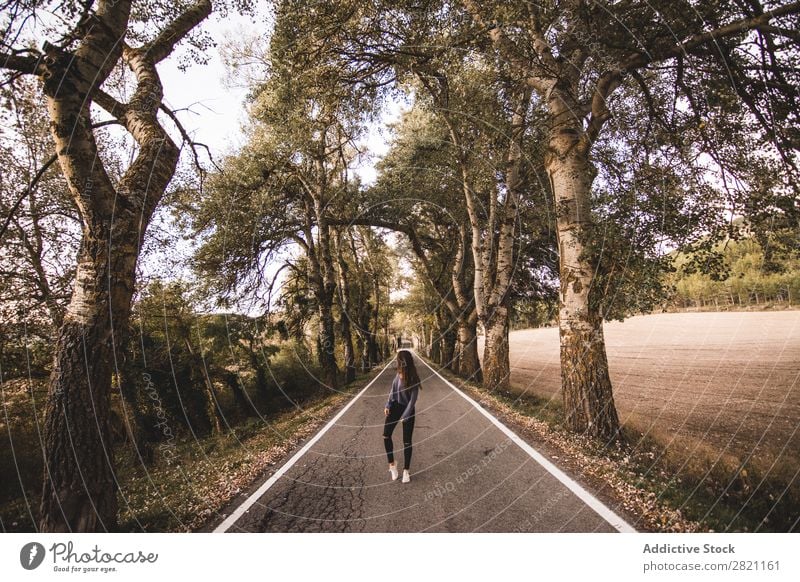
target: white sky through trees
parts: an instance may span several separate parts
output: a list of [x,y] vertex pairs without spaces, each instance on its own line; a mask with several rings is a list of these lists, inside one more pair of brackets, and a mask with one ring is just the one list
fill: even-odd
[[[221,21],[212,17],[201,26],[214,40],[217,46],[206,53],[209,59],[208,64],[193,64],[184,71],[179,70],[180,58],[166,60],[159,68],[164,89],[164,98],[166,105],[176,111],[189,107],[191,111],[179,111],[178,116],[187,131],[198,142],[208,145],[217,160],[226,153],[245,145],[243,127],[249,122],[245,104],[247,88],[233,83],[226,83],[227,72],[220,52],[223,42],[244,35],[251,36],[267,28],[263,15],[255,18],[232,14]],[[398,119],[402,106],[400,102],[390,101],[380,124],[371,128],[363,144],[373,156],[383,156],[389,148],[386,125]],[[360,163],[356,171],[365,184],[371,184],[377,175],[374,166],[375,159],[366,159]]]

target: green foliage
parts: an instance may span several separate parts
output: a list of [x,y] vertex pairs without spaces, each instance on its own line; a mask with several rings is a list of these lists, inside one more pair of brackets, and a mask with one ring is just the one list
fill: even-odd
[[720,258],[725,275],[716,277],[685,266],[691,265],[691,257],[681,253],[673,258],[678,271],[666,280],[674,289],[672,301],[673,306],[683,308],[720,309],[732,309],[756,306],[767,307],[776,304],[791,306],[800,304],[800,257],[788,255],[777,258],[773,255],[773,263],[767,266],[764,249],[754,237],[717,244],[714,250]]
[[0,366],[3,378],[46,374],[50,367],[52,355],[50,343],[63,315],[74,278],[79,232],[77,216],[64,179],[51,158],[53,146],[47,121],[38,111],[39,90],[31,80],[19,79],[15,87],[0,87],[0,166],[2,170],[0,177],[0,290]]
[[192,302],[187,284],[178,281],[166,283],[155,279],[142,293],[134,308],[134,328],[122,381],[133,382],[139,395],[135,403],[142,427],[154,428],[146,437],[153,442],[165,441],[166,435],[158,430],[158,415],[167,413],[174,434],[181,428],[201,435],[211,432],[218,417],[223,423],[234,424],[246,417],[282,409],[313,393],[318,370],[309,367],[306,350],[300,344],[277,340],[275,329],[265,318],[233,314],[201,314]]
[[[23,378],[13,380],[4,380],[0,385],[0,396],[3,413],[0,418],[0,471],[3,475],[0,485],[0,507],[6,507],[10,504],[16,504],[19,508],[19,513],[25,515],[28,509],[26,502],[23,498],[26,493],[32,496],[26,501],[34,506],[38,505],[43,469],[43,459],[40,438],[40,432],[44,418],[44,408],[47,392],[47,382],[42,379],[27,380]],[[3,523],[5,528],[11,525]]]

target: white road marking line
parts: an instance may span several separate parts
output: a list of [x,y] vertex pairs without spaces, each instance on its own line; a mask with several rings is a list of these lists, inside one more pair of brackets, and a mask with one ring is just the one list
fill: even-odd
[[371,386],[385,371],[394,362],[393,358],[372,380],[309,441],[290,459],[250,496],[229,516],[219,525],[214,529],[213,533],[221,533],[225,532],[248,511],[265,492],[273,486],[275,482],[291,468],[344,414]]
[[574,494],[618,531],[624,533],[637,533],[636,529],[572,479],[485,409],[477,402],[446,379],[423,359],[419,358],[429,369],[486,417],[517,445],[557,479]]

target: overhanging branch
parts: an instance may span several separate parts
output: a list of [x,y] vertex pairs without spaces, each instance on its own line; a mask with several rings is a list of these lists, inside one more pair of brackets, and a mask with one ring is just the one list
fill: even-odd
[[169,24],[165,28],[154,41],[147,46],[145,51],[147,56],[155,63],[161,62],[170,55],[177,43],[181,41],[192,29],[210,15],[212,8],[211,0],[199,0]]
[[671,59],[681,55],[690,54],[695,50],[719,39],[763,27],[773,19],[783,16],[800,13],[800,1],[796,1],[752,17],[743,18],[708,32],[695,34],[685,41],[665,48],[661,50],[647,53],[640,53],[629,57],[622,67],[622,71],[629,71],[643,67],[649,64]]

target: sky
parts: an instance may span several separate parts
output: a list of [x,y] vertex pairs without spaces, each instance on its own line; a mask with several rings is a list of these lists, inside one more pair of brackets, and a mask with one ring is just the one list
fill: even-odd
[[[178,70],[179,60],[174,55],[158,66],[164,88],[164,103],[173,110],[190,107],[191,112],[181,111],[177,115],[194,140],[208,145],[217,159],[226,153],[244,145],[244,135],[242,129],[247,124],[247,115],[245,106],[246,88],[226,83],[227,73],[220,52],[221,44],[228,38],[241,38],[260,33],[268,34],[269,24],[265,14],[259,14],[254,17],[231,14],[223,20],[213,14],[200,26],[211,35],[218,45],[209,52],[210,61],[204,65],[194,64],[185,71]],[[364,144],[377,157],[384,155],[389,148],[386,124],[398,119],[403,107],[401,103],[391,101],[381,123],[371,128]],[[364,184],[371,184],[375,179],[374,159],[364,162],[356,170]]]

